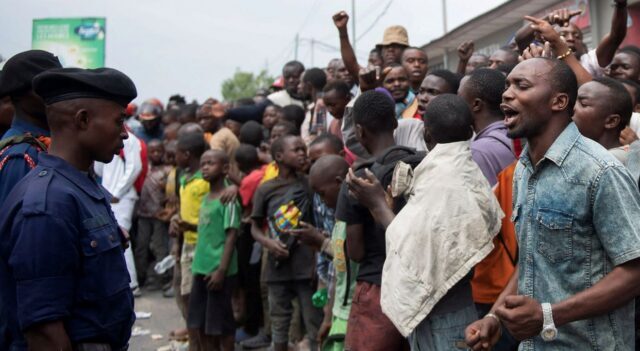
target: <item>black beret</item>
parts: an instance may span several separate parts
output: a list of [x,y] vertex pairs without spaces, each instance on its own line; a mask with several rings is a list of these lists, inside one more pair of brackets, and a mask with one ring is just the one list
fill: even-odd
[[3,68],[2,78],[0,78],[0,97],[25,92],[31,89],[32,85],[32,81],[35,76],[47,70],[62,67],[57,57],[47,51],[37,50],[30,50],[15,55],[6,62]]
[[35,77],[33,81],[33,88],[36,93],[41,96],[47,105],[63,101],[84,98],[94,98],[107,100],[115,102],[125,107],[137,96],[137,91],[135,86],[131,79],[123,73],[117,70],[109,68],[88,69],[72,68],[63,68],[59,69],[55,69],[44,72]]

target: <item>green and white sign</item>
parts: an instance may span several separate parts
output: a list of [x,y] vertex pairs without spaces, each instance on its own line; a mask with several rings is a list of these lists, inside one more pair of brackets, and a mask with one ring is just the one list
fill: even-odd
[[105,67],[105,59],[106,18],[50,18],[46,19],[33,19],[32,42],[32,48],[48,51],[54,53],[60,60],[64,67],[95,68]]

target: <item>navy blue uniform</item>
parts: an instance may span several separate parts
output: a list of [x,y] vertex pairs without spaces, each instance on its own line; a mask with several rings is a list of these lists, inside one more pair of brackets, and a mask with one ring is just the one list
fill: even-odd
[[115,351],[127,345],[135,318],[133,310],[133,298],[129,285],[129,278],[121,245],[122,234],[110,208],[110,195],[87,174],[79,171],[60,158],[41,153],[38,165],[20,181],[6,199],[0,210],[0,299],[5,315],[0,317],[8,321],[12,350],[26,350],[26,344],[20,332],[35,324],[48,321],[63,320],[67,332],[73,344],[81,342],[108,343]]
[[[14,187],[29,171],[35,167],[38,159],[38,153],[42,151],[38,147],[26,142],[9,146],[0,151],[0,206]],[[1,138],[4,139],[9,137],[22,135],[29,133],[36,138],[42,136],[49,136],[49,132],[14,117],[11,127]]]

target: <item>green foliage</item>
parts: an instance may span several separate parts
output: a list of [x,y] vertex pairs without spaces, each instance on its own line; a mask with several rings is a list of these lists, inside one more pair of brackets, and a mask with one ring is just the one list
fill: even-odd
[[268,89],[275,79],[267,74],[267,70],[262,70],[257,76],[252,73],[242,71],[238,69],[234,74],[233,77],[226,80],[222,83],[222,93],[224,100],[231,101],[243,98],[249,98],[253,97],[258,89],[263,88]]

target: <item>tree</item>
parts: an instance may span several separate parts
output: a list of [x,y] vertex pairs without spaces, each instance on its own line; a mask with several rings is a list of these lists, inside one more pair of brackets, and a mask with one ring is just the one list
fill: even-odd
[[268,75],[267,71],[263,70],[256,76],[250,72],[245,72],[238,69],[234,74],[233,77],[226,80],[222,83],[222,94],[224,99],[228,101],[237,100],[243,98],[249,98],[254,97],[258,89],[262,88],[266,89],[270,87],[274,80],[274,78]]

